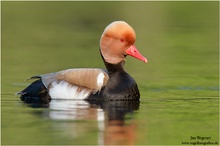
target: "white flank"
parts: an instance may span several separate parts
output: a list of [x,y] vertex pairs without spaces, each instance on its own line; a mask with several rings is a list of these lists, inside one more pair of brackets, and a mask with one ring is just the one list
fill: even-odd
[[75,99],[80,100],[84,99],[88,96],[91,91],[91,90],[82,89],[80,92],[78,90],[77,92],[78,86],[72,85],[68,85],[70,84],[64,81],[59,82],[59,83],[55,81],[53,83],[52,81],[51,88],[49,90],[49,95],[50,95],[52,99]]
[[101,90],[102,85],[103,87],[104,77],[105,77],[104,73],[100,72],[97,78],[97,85]]

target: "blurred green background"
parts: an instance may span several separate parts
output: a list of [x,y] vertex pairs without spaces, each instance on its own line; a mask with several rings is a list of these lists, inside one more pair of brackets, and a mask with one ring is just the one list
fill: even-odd
[[[81,144],[82,140],[86,135],[72,141],[70,137],[61,137],[48,127],[55,122],[48,120],[44,120],[31,114],[30,111],[40,110],[41,111],[46,109],[32,109],[20,104],[19,100],[14,94],[22,89],[30,83],[23,81],[31,76],[58,71],[64,69],[82,67],[90,67],[105,68],[99,54],[99,39],[105,27],[114,20],[123,20],[127,22],[135,29],[137,37],[136,45],[140,52],[150,61],[146,64],[127,56],[126,69],[137,82],[141,93],[141,104],[136,116],[138,128],[138,139],[136,144],[179,144],[193,135],[211,136],[213,141],[217,140],[219,136],[219,112],[218,114],[219,105],[219,2],[152,2],[148,1],[144,2],[57,2],[9,2],[3,1],[1,4],[1,22],[2,32],[1,59],[2,75],[1,79],[2,122],[2,144]],[[96,144],[92,137],[98,136],[93,133],[88,144]],[[41,134],[47,132],[47,136]]]

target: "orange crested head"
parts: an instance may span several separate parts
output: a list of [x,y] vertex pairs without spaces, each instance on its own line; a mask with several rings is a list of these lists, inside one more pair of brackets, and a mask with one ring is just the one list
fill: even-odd
[[141,55],[134,45],[136,38],[136,34],[133,28],[127,23],[123,21],[115,21],[111,23],[105,28],[100,40],[100,47],[101,53],[103,57],[106,62],[115,64],[125,59],[126,56],[129,55],[136,58],[141,60],[145,62],[146,64],[147,60],[147,59]]

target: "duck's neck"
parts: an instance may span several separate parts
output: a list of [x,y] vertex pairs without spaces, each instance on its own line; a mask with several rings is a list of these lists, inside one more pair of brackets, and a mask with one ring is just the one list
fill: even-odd
[[104,61],[106,68],[108,71],[110,76],[114,74],[115,73],[120,72],[124,72],[124,65],[125,61],[122,61],[116,64],[112,64]]
[[125,72],[124,67],[125,61],[123,60],[116,64],[109,63],[105,61],[104,57],[103,57],[101,53],[102,58],[107,70],[108,70],[110,77],[114,74],[118,72]]

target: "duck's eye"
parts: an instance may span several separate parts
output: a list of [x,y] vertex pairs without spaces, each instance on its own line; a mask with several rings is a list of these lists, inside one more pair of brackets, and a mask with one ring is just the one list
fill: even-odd
[[121,43],[122,42],[126,41],[124,39],[120,39]]

